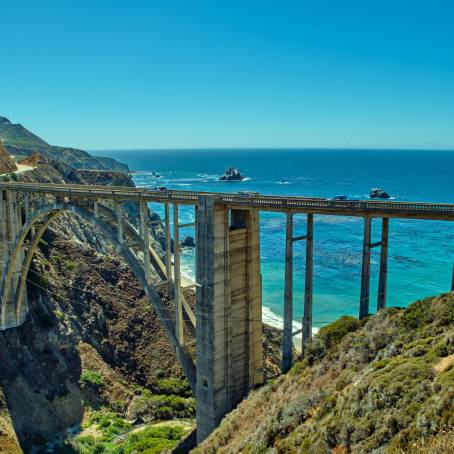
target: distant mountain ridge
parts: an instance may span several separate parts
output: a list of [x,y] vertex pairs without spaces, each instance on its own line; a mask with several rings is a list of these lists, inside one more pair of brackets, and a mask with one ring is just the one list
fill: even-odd
[[20,124],[13,124],[8,118],[0,116],[0,139],[7,151],[18,159],[22,159],[36,152],[49,158],[62,161],[75,168],[82,169],[111,170],[121,172],[129,172],[128,166],[111,158],[91,156],[87,151],[74,148],[57,146],[51,145],[30,131]]

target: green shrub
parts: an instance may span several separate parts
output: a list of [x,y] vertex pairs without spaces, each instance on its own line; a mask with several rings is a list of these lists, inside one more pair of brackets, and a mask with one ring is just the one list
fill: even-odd
[[149,391],[145,391],[140,397],[136,397],[130,406],[130,411],[134,418],[146,422],[163,419],[164,420],[176,418],[192,418],[195,414],[195,399],[191,398],[185,398],[178,396],[154,395]]
[[54,313],[59,320],[63,322],[64,321],[68,318],[67,317],[65,313],[59,309],[56,309]]
[[76,265],[76,263],[72,261],[69,260],[65,262],[65,268],[69,271],[73,271],[75,269]]
[[328,349],[336,344],[338,344],[347,333],[353,332],[359,329],[362,323],[357,319],[353,317],[349,316],[343,316],[334,322],[321,328],[317,334],[317,337],[322,340],[326,349]]
[[97,372],[92,370],[84,370],[81,375],[79,382],[81,386],[86,386],[90,387],[99,388],[103,386],[104,384],[104,380],[100,373]]
[[189,383],[186,379],[170,378],[162,378],[157,380],[153,390],[154,391],[159,394],[172,395],[177,395],[183,397],[190,397],[192,394],[191,389]]

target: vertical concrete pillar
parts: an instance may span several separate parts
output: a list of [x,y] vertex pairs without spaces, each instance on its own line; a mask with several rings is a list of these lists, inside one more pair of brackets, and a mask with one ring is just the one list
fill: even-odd
[[[117,238],[119,243],[122,244],[123,242],[123,203],[120,201],[116,201],[115,205],[116,213],[117,221],[116,219],[117,225]],[[96,202],[95,201],[96,213],[98,210],[98,206]],[[143,209],[142,204],[140,207],[141,211]],[[95,214],[95,218],[99,215]],[[142,216],[140,222],[142,222]]]
[[454,263],[453,265],[452,276],[451,291],[454,291]]
[[173,217],[174,239],[174,286],[175,290],[174,294],[175,306],[175,330],[177,339],[180,345],[184,345],[184,329],[183,325],[184,321],[183,316],[182,297],[183,299],[181,284],[180,244],[179,233],[179,213],[178,204],[173,204]]
[[206,438],[220,422],[226,413],[233,409],[253,386],[263,382],[262,349],[261,292],[259,229],[259,214],[251,210],[232,210],[231,227],[228,221],[228,209],[224,206],[215,204],[215,196],[201,196],[197,213],[197,254],[196,275],[198,284],[196,293],[197,321],[197,383],[196,390],[197,412],[197,438],[199,443]]
[[172,280],[171,251],[171,247],[172,241],[170,227],[170,208],[168,203],[165,203],[165,228],[166,260],[166,276],[168,283],[169,294],[171,295],[173,290],[172,285]]
[[[150,243],[149,226],[149,222],[148,209],[146,201],[141,200],[139,204],[139,220],[141,236],[143,243],[143,258],[145,277],[148,283],[152,282],[151,281],[151,274],[150,251]],[[121,226],[121,232],[123,229]]]
[[93,201],[93,214],[95,218],[98,218],[99,216],[99,211],[98,202],[95,198]]
[[360,298],[359,318],[361,319],[367,316],[369,312],[369,304],[370,282],[370,268],[371,224],[371,218],[367,216],[364,220],[363,254],[362,261],[361,291]]
[[292,365],[293,339],[293,213],[287,213],[286,228],[285,257],[285,278],[284,301],[284,317],[281,370],[284,374],[289,371]]
[[6,192],[2,190],[0,193],[0,285],[3,278],[3,273],[8,255],[8,236],[7,227]]
[[306,348],[312,337],[312,322],[313,300],[313,222],[313,214],[308,214],[307,217],[306,251],[305,284],[304,310],[303,313],[303,323],[302,330],[303,328],[302,343],[302,352]]
[[[6,260],[9,260],[14,250],[16,238],[22,226],[22,216],[19,204],[18,204],[16,192],[8,190],[2,195],[3,214],[5,214],[6,222],[2,222],[2,237],[7,241],[2,241],[3,245],[3,256],[6,258],[3,266],[3,271],[5,271]],[[20,250],[12,264],[13,268],[10,282],[5,284],[7,289],[1,302],[0,323],[0,328],[5,329],[18,326],[19,322],[17,318],[15,300],[15,295],[24,257],[24,251]],[[27,312],[28,307],[25,300],[24,307]],[[6,223],[6,236],[4,229]]]
[[386,307],[387,278],[388,256],[388,248],[389,226],[389,218],[382,218],[382,228],[381,251],[380,260],[379,283],[378,288],[377,307],[377,311],[385,307]]

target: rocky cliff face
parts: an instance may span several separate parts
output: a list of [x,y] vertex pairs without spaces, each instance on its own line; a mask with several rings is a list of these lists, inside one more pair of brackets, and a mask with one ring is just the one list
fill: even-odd
[[0,142],[0,174],[3,174],[13,172],[17,170],[17,166],[16,165],[4,147],[1,141]]

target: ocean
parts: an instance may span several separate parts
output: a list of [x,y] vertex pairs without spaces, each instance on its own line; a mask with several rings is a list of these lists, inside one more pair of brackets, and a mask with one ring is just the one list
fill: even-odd
[[[208,191],[256,191],[264,194],[327,197],[346,195],[352,198],[367,199],[371,187],[379,187],[389,192],[394,200],[454,203],[454,152],[445,151],[342,150],[214,149],[210,150],[123,150],[92,152],[97,155],[110,156],[128,164],[136,185],[142,187],[164,186],[170,189]],[[394,220],[390,220],[389,260],[387,305],[403,307],[416,300],[450,290],[454,259],[454,223],[445,221]],[[335,320],[342,315],[357,316],[359,307],[363,222],[359,217],[314,216],[314,289],[313,316],[315,329]],[[285,215],[262,212],[261,217],[261,260],[263,280],[263,319],[274,326],[282,327],[284,279]],[[299,328],[302,315],[304,292],[304,242],[295,243],[294,276],[294,295],[295,327]],[[370,312],[375,312],[378,281],[379,248],[372,250]],[[230,165],[238,168],[247,178],[240,182],[224,182],[217,179]],[[194,252],[186,249],[182,258],[184,273],[194,277]],[[295,220],[295,236],[305,233],[305,215],[296,215]],[[194,221],[194,209],[182,207],[180,211],[181,223]],[[380,241],[381,221],[373,220],[372,241]],[[150,204],[151,208],[163,216],[163,206]],[[182,235],[195,235],[192,228],[181,231]]]

